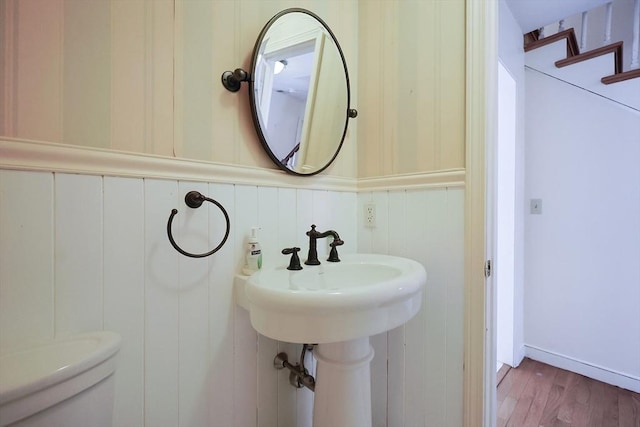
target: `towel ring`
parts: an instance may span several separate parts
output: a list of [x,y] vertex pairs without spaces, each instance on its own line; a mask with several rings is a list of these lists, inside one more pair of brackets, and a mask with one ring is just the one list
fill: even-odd
[[226,231],[221,243],[209,252],[198,254],[193,254],[185,251],[177,245],[172,235],[172,223],[173,219],[178,212],[178,209],[172,209],[167,225],[167,235],[172,246],[180,253],[186,256],[194,258],[201,258],[209,256],[218,251],[225,243],[229,235],[230,229],[230,220],[228,214],[222,205],[217,201],[207,197],[196,191],[190,191],[185,196],[185,204],[191,208],[199,208],[205,200],[217,206],[223,212],[226,222]]

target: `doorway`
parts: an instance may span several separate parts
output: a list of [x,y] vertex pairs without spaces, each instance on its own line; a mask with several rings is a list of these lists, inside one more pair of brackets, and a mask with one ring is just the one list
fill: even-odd
[[498,65],[498,121],[497,144],[495,156],[496,177],[495,212],[495,233],[496,237],[495,248],[495,284],[497,297],[496,306],[496,351],[497,363],[496,371],[504,364],[514,367],[514,326],[515,322],[514,303],[515,254],[516,176],[515,172],[516,156],[516,134],[517,88],[516,81],[499,60]]

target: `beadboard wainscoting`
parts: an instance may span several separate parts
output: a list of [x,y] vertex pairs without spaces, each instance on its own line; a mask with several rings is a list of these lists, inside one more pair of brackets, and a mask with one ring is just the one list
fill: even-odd
[[[381,253],[407,257],[419,261],[427,269],[427,280],[421,311],[405,325],[372,338],[375,354],[372,364],[372,400],[374,427],[422,426],[458,427],[463,425],[462,395],[463,385],[464,251],[464,190],[462,186],[427,189],[358,192],[358,252]],[[364,222],[365,204],[375,204],[376,219],[374,228],[366,228]]]
[[[259,225],[266,265],[288,262],[278,251],[289,246],[307,247],[305,232],[313,222],[321,229],[330,227],[339,230],[345,242],[341,253],[356,251],[356,193],[153,179],[107,177],[57,173],[0,170],[0,349],[14,348],[36,341],[83,331],[106,329],[120,333],[123,338],[116,376],[115,427],[235,426],[302,427],[311,425],[312,393],[306,389],[296,390],[288,384],[288,373],[274,370],[273,359],[279,350],[298,353],[299,346],[279,343],[258,335],[251,326],[247,312],[234,304],[233,279],[242,266],[245,240],[251,226]],[[224,218],[213,204],[206,203],[197,210],[184,205],[184,195],[192,189],[219,201],[228,211],[232,225],[229,239],[221,250],[207,259],[190,259],[179,254],[170,246],[165,229],[171,209],[178,208],[172,231],[182,248],[201,253],[218,244],[224,232]]]
[[[313,394],[306,389],[297,390],[289,385],[287,372],[273,370],[273,358],[279,350],[298,355],[301,346],[277,342],[259,335],[252,329],[247,311],[234,304],[233,279],[242,266],[245,240],[251,227],[259,225],[266,265],[288,262],[279,249],[294,245],[307,249],[306,231],[312,223],[337,230],[345,241],[340,253],[359,252],[387,253],[416,259],[427,267],[428,279],[421,312],[405,326],[371,338],[376,353],[372,365],[373,426],[462,426],[463,286],[463,227],[464,193],[463,187],[364,192],[285,188],[134,177],[118,177],[38,171],[0,170],[0,351],[67,334],[98,329],[116,330],[123,338],[116,375],[115,426],[311,427]],[[195,210],[184,205],[184,194],[194,189],[222,203],[231,217],[231,236],[219,252],[206,259],[190,259],[179,254],[169,245],[165,227],[172,208],[178,209],[172,231],[181,248],[201,253],[218,244],[224,232],[224,219],[216,207],[208,203]],[[376,203],[376,229],[364,228],[364,203]]]

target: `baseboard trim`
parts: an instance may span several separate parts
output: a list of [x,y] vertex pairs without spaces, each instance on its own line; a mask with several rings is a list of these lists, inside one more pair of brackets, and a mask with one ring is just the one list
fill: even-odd
[[587,377],[623,388],[635,392],[640,393],[640,378],[615,371],[564,355],[553,352],[529,345],[525,345],[525,355],[531,359],[559,368],[583,375]]
[[524,347],[523,345],[518,348],[515,351],[514,367],[516,367],[520,365],[525,357],[526,357],[526,353],[525,346]]

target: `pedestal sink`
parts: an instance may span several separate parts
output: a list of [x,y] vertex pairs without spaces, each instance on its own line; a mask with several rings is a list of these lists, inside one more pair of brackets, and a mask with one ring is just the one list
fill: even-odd
[[420,310],[422,290],[426,281],[426,273],[422,265],[413,260],[392,256],[372,254],[341,255],[342,261],[337,263],[324,262],[318,266],[305,266],[301,271],[288,271],[285,266],[263,269],[247,278],[244,289],[238,289],[238,303],[249,310],[252,326],[264,336],[284,342],[318,344],[315,354],[317,365],[314,405],[314,427],[356,426],[361,427],[371,426],[370,370],[369,363],[373,357],[373,351],[369,343],[369,337],[404,324]]

